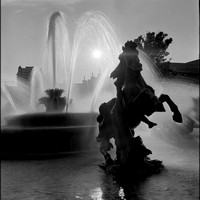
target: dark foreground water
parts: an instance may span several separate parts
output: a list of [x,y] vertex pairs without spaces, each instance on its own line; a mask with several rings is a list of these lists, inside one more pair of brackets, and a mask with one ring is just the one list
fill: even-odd
[[166,168],[161,173],[153,175],[138,183],[131,184],[126,188],[121,187],[109,176],[104,173],[97,165],[103,161],[101,156],[97,151],[85,153],[70,154],[62,157],[42,160],[29,160],[1,161],[1,200],[72,200],[76,199],[95,200],[111,200],[124,199],[127,194],[133,197],[129,199],[152,200],[161,200],[165,199],[176,200],[192,200],[199,199],[199,150],[197,141],[189,141],[190,144],[186,149],[181,146],[176,146],[165,142],[159,139],[152,134],[143,134],[142,137],[146,146],[152,150],[153,154],[151,158],[156,158],[162,160]]

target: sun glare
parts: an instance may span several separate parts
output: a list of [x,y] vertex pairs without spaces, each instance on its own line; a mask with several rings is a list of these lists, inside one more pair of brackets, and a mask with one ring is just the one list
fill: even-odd
[[100,58],[101,54],[101,51],[97,49],[93,51],[93,57],[96,58]]

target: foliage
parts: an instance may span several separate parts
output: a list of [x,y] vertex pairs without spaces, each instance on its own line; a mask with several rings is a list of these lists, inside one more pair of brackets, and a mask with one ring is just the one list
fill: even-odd
[[170,55],[169,54],[169,52],[167,52],[167,50],[169,46],[172,42],[173,41],[171,37],[167,39],[168,34],[162,32],[158,32],[157,34],[154,32],[147,32],[146,35],[143,36],[141,35],[136,39],[134,41],[138,46],[141,50],[142,50],[150,57],[154,64],[155,64],[158,66],[163,63],[171,60],[172,59],[167,60],[166,56]]

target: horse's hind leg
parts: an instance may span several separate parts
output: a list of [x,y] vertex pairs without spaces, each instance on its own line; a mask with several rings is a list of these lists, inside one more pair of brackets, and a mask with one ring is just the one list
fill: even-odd
[[175,122],[182,123],[183,119],[182,121],[182,116],[177,106],[171,99],[168,95],[164,94],[161,94],[159,98],[159,99],[162,103],[165,102],[167,103],[170,108],[170,110],[174,113],[173,117],[172,117]]

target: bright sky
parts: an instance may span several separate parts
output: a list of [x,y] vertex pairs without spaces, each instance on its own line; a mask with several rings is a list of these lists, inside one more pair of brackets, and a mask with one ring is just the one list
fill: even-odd
[[[84,13],[91,10],[103,12],[111,21],[118,36],[122,44],[129,40],[134,39],[148,31],[155,31],[153,32],[163,31],[173,38],[173,42],[168,49],[173,62],[187,62],[199,58],[199,21],[198,0],[112,0],[28,0],[2,0],[1,11],[1,68],[2,80],[11,80],[15,79],[18,66],[42,66],[43,49],[45,41],[47,19],[52,12],[61,11],[65,13],[69,27],[69,35],[73,37],[77,19]],[[88,71],[81,71],[77,76],[77,80],[81,81],[84,76],[88,77],[94,71],[88,68]]]

